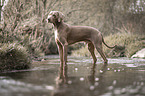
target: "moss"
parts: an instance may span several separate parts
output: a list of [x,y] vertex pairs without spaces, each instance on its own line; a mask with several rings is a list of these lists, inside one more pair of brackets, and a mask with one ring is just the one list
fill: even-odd
[[[127,57],[131,57],[134,53],[143,48],[143,38],[145,38],[145,34],[144,36],[142,35],[135,34],[124,32],[120,32],[122,33],[110,34],[110,35],[105,37],[104,39],[106,43],[110,46],[118,45],[121,46],[125,46],[125,56]],[[78,50],[73,51],[72,54],[74,56],[90,56],[90,54],[87,48],[87,44],[86,46],[81,48]],[[110,49],[103,45],[103,49],[104,53],[108,56],[106,57],[110,57],[109,54],[111,50],[112,49]],[[99,52],[95,53],[98,54],[98,53]]]
[[25,48],[22,46],[15,43],[12,43],[8,44],[10,43],[7,43],[3,44],[0,48],[0,71],[4,71],[15,70],[25,69],[29,68],[31,63],[29,55],[26,49],[27,48]]

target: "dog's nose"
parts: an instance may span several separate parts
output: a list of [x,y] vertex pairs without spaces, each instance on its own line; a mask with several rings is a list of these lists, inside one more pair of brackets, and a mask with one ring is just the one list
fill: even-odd
[[50,22],[50,18],[46,19],[49,21],[47,22]]
[[50,18],[48,18],[47,17],[46,22],[50,22]]
[[48,15],[47,20],[49,23],[50,21],[51,15]]

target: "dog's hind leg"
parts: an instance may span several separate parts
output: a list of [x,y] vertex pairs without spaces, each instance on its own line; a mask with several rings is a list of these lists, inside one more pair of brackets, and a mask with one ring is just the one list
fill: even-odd
[[96,46],[95,47],[103,59],[105,64],[107,64],[108,61],[102,49],[102,43],[98,43],[94,45]]
[[91,42],[89,43],[88,44],[88,49],[91,54],[92,58],[93,58],[94,64],[96,63],[97,59],[94,52],[94,46]]

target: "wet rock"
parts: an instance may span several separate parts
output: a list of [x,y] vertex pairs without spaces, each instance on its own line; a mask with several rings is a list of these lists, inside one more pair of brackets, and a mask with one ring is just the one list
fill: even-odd
[[137,53],[133,55],[132,58],[145,58],[145,48],[141,49],[140,51],[136,52]]

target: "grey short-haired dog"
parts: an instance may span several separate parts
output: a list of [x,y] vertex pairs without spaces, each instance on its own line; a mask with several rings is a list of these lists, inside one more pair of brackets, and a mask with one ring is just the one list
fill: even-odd
[[88,49],[90,52],[93,58],[94,64],[95,64],[97,60],[94,52],[94,49],[95,47],[103,59],[105,64],[106,63],[109,61],[106,59],[106,57],[102,49],[102,42],[109,48],[113,48],[116,46],[111,47],[109,46],[105,43],[102,35],[101,32],[94,28],[86,26],[72,26],[65,23],[64,22],[63,20],[64,16],[61,12],[57,11],[51,11],[48,16],[47,21],[49,23],[53,23],[55,32],[55,40],[59,50],[60,60],[61,66],[64,67],[67,65],[67,51],[68,45],[73,44],[77,42],[83,41],[87,43],[88,45]]

